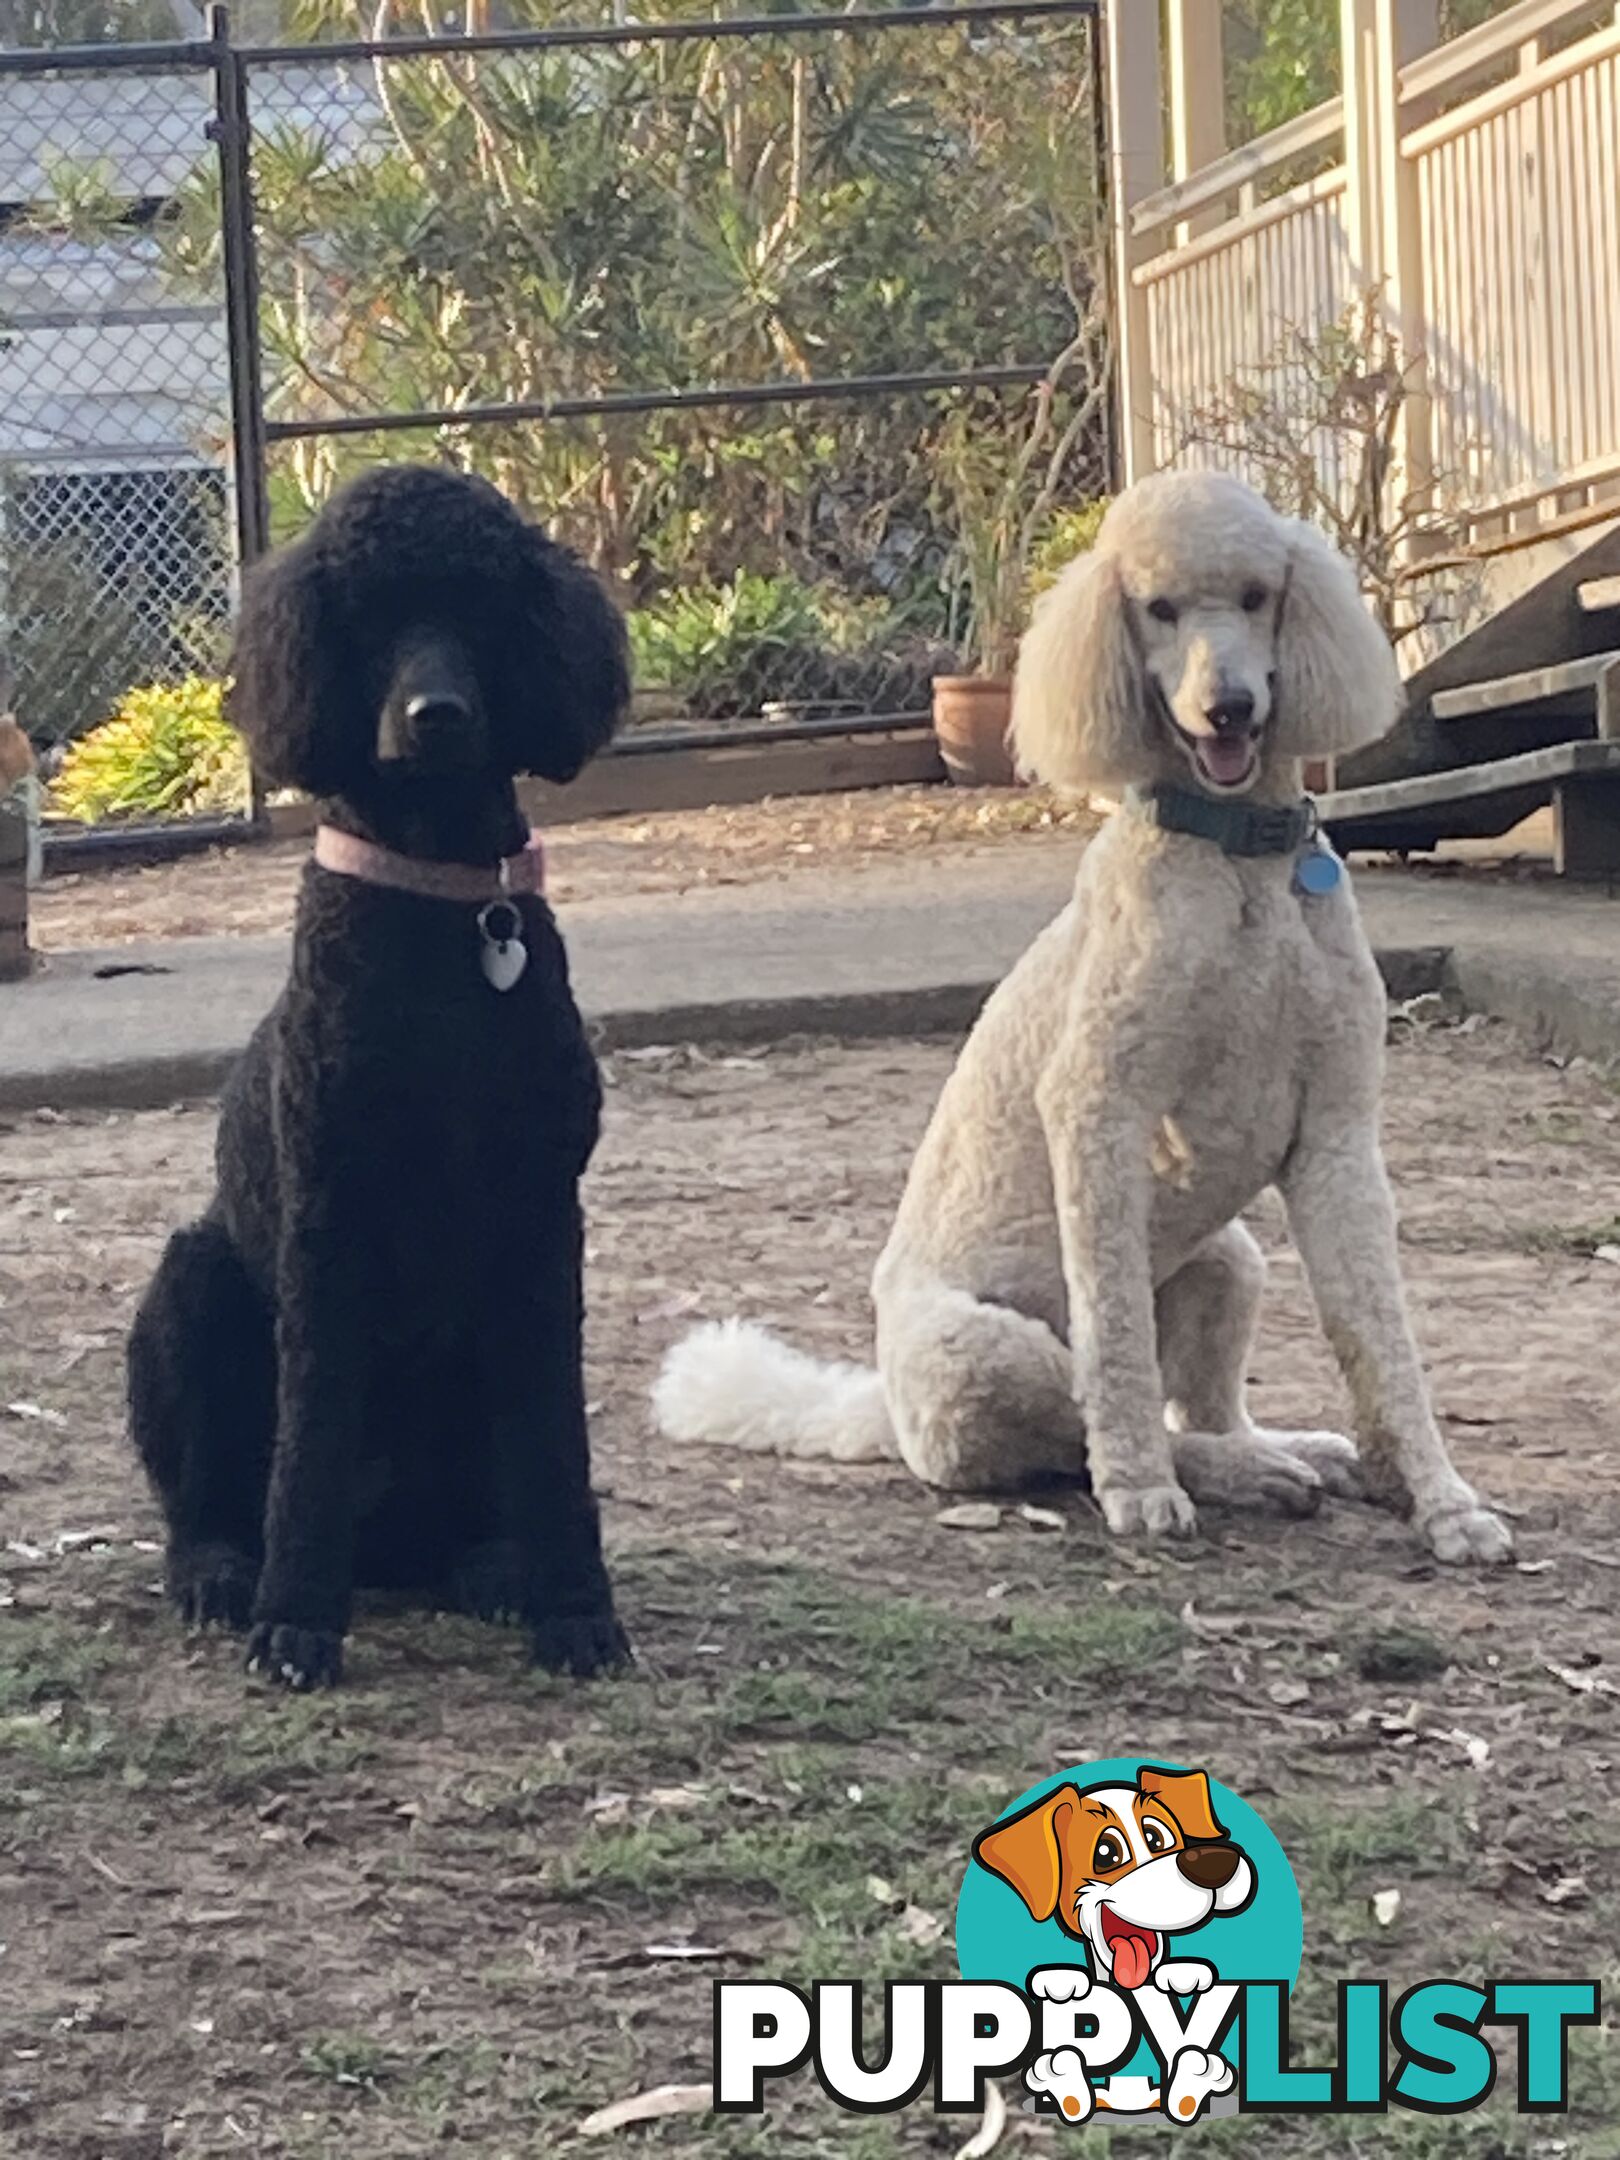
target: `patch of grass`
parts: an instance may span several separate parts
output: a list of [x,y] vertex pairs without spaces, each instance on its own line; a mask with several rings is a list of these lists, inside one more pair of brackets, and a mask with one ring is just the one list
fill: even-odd
[[1581,1113],[1567,1109],[1553,1109],[1542,1113],[1527,1113],[1525,1120],[1534,1139],[1546,1144],[1562,1146],[1584,1145],[1588,1136]]
[[[937,1734],[941,1726],[980,1724],[983,1695],[1011,1690],[1027,1695],[1057,1674],[1069,1688],[1139,1685],[1142,1673],[1156,1670],[1183,1641],[1182,1623],[1166,1609],[1114,1601],[975,1615],[928,1599],[864,1596],[825,1578],[797,1574],[770,1587],[760,1617],[761,1665],[734,1677],[716,1713],[733,1730],[779,1730],[856,1744],[911,1730]],[[1005,1751],[1012,1738],[1004,1729],[997,1738]]]
[[[86,1629],[52,1614],[27,1614],[0,1618],[0,1758],[16,1769],[57,1778],[101,1774],[143,1784],[148,1763],[160,1775],[186,1766],[192,1758],[183,1727],[167,1718],[137,1733],[126,1730],[104,1699],[126,1646],[112,1630]],[[0,1790],[0,1807],[22,1805],[22,1794],[10,1785]]]
[[118,1662],[118,1644],[111,1634],[79,1627],[50,1614],[0,1614],[0,1716],[29,1711],[48,1701],[84,1697]]
[[375,1752],[374,1736],[369,1729],[368,1705],[353,1697],[292,1694],[283,1690],[273,1695],[246,1695],[239,1713],[229,1725],[208,1727],[210,1784],[220,1797],[239,1796],[272,1783],[341,1774],[371,1758]]
[[1589,1259],[1595,1256],[1600,1247],[1620,1245],[1620,1216],[1612,1216],[1606,1220],[1585,1226],[1542,1226],[1526,1231],[1523,1242],[1530,1252],[1566,1254]]
[[1395,1881],[1443,1874],[1459,1856],[1459,1829],[1456,1813],[1433,1797],[1393,1792],[1380,1794],[1371,1806],[1346,1806],[1300,1795],[1277,1807],[1273,1824],[1298,1875],[1307,1912],[1362,1897],[1390,1884],[1373,1876],[1394,1869]]
[[1355,1648],[1356,1669],[1360,1677],[1367,1682],[1398,1684],[1418,1683],[1440,1677],[1454,1661],[1451,1651],[1440,1640],[1419,1629],[1403,1626],[1377,1630],[1363,1637]]
[[[949,2155],[975,2127],[972,2117],[938,2118],[946,2133],[929,2138],[921,2106],[902,2115],[866,2119],[838,2111],[818,2097],[786,2112],[774,2097],[765,2116],[747,2118],[675,2117],[637,2127],[636,2153],[677,2154],[684,2160],[833,2160],[913,2160],[920,2153]],[[573,2148],[584,2154],[597,2148],[589,2142]]]
[[1113,1599],[1071,1606],[1045,1604],[1037,1611],[970,1614],[925,1598],[875,1596],[857,1592],[839,1580],[795,1571],[776,1580],[766,1592],[760,1622],[767,1647],[779,1643],[803,1659],[813,1659],[819,1647],[835,1655],[840,1666],[859,1658],[906,1670],[954,1665],[959,1657],[981,1658],[994,1663],[1061,1667],[1067,1677],[1099,1682],[1125,1676],[1144,1658],[1178,1647],[1184,1635],[1179,1619],[1164,1608],[1139,1606]]
[[[1240,2116],[1200,2123],[1197,2151],[1241,2156],[1274,2153],[1289,2160],[1346,2160],[1346,2156],[1395,2156],[1395,2160],[1523,2160],[1546,2148],[1535,2133],[1533,2120],[1516,2119],[1492,2103],[1475,2114],[1459,2117],[1432,2117],[1395,2108],[1363,2125],[1359,2137],[1355,2118],[1287,2116],[1274,2121]],[[1164,2160],[1183,2150],[1178,2130],[1157,2136],[1148,2130],[1130,2135],[1130,2150],[1148,2160]],[[1111,2132],[1088,2130],[1079,2139],[1065,2138],[1065,2150],[1077,2150],[1089,2160],[1109,2154]],[[1301,2061],[1327,2060],[1302,2048]]]
[[[801,1754],[792,1777],[775,1784],[767,1797],[782,1804],[744,1811],[722,1795],[710,1809],[595,1830],[551,1865],[547,1885],[559,1898],[600,1897],[662,1907],[712,1898],[775,1906],[800,1929],[799,1956],[807,1975],[854,1969],[873,1979],[936,1971],[949,1959],[949,1921],[972,1837],[1006,1801],[1001,1782],[917,1776],[864,1785],[853,1800],[846,1768],[825,1757],[812,1772]],[[940,1920],[945,1932],[931,1940],[918,1938],[908,1909]],[[878,1895],[870,1883],[877,1869],[892,1895]]]
[[710,1612],[723,1612],[726,1656],[653,1681],[643,1672],[591,1695],[589,1723],[573,1720],[555,1757],[528,1765],[523,1780],[470,1794],[474,1806],[521,1823],[552,1812],[556,1794],[572,1785],[700,1781],[739,1743],[802,1743],[849,1748],[891,1742],[949,1754],[960,1764],[993,1757],[1003,1766],[1020,1759],[1021,1734],[1049,1714],[1054,1690],[1142,1689],[1144,1674],[1177,1675],[1174,1654],[1185,1640],[1182,1622],[1168,1609],[1112,1599],[1011,1611],[990,1605],[966,1610],[931,1599],[866,1593],[840,1578],[796,1568],[750,1568],[727,1555],[722,1580],[710,1573],[660,1581],[655,1594],[701,1628]]
[[301,2064],[313,2077],[343,2086],[374,2089],[395,2070],[396,2065],[386,2049],[370,2036],[352,2032],[337,2032],[320,2036],[305,2044],[300,2052]]
[[[0,1622],[0,1760],[55,1779],[101,1777],[133,1791],[197,1784],[225,1803],[287,1777],[331,1775],[352,1767],[372,1752],[364,1726],[370,1711],[347,1698],[244,1695],[226,1720],[202,1710],[157,1716],[118,1684],[124,1642],[111,1632],[91,1632],[49,1615],[29,1615]],[[0,1808],[20,1802],[16,1787],[0,1787]]]

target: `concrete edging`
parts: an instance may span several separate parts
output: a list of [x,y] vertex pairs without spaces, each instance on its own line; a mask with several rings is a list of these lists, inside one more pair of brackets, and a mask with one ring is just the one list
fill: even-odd
[[[809,1035],[857,1041],[892,1035],[966,1034],[996,982],[983,979],[939,986],[806,995],[767,1000],[730,1000],[586,1015],[591,1038],[599,1053],[686,1043],[733,1048]],[[0,1076],[0,1111],[149,1109],[216,1094],[239,1054],[214,1050],[173,1056],[115,1060],[102,1064],[25,1070]],[[1445,947],[1411,947],[1379,952],[1377,958],[1391,997],[1398,1001],[1451,988],[1451,955]],[[1616,1020],[1614,1053],[1620,1055],[1620,1020]]]

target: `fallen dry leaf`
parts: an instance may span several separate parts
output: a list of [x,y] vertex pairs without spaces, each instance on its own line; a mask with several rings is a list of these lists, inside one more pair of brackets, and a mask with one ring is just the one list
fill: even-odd
[[994,1531],[1001,1526],[1004,1511],[997,1504],[986,1502],[969,1502],[946,1508],[936,1515],[936,1524],[941,1527],[976,1532]]
[[1553,1661],[1544,1661],[1544,1669],[1571,1690],[1583,1694],[1599,1694],[1620,1698],[1620,1687],[1600,1674],[1583,1672]]
[[1027,1503],[1020,1505],[1017,1511],[1020,1517],[1033,1529],[1044,1532],[1062,1532],[1066,1526],[1066,1518],[1057,1511]]
[[907,1904],[900,1915],[899,1926],[902,1936],[912,1945],[927,1946],[942,1940],[945,1925],[938,1917],[915,1905]]
[[998,2085],[987,2081],[983,2114],[978,2131],[957,2150],[953,2160],[982,2160],[993,2151],[1002,2138],[1007,2120],[1006,2104]]
[[599,1961],[605,1969],[624,1969],[644,1963],[674,1962],[679,1963],[707,1963],[727,1961],[756,1963],[755,1953],[732,1946],[685,1942],[655,1942],[613,1954]]
[[579,2135],[588,2137],[608,2134],[630,2125],[674,2116],[709,2112],[713,2106],[713,2087],[709,2084],[695,2085],[664,2085],[614,2102],[592,2113],[579,2126]]
[[1471,1766],[1478,1771],[1486,1770],[1490,1757],[1490,1747],[1487,1741],[1460,1728],[1436,1728],[1423,1728],[1424,1737],[1460,1747],[1468,1756]]
[[1587,1891],[1586,1879],[1579,1875],[1563,1876],[1541,1892],[1542,1902],[1552,1906],[1558,1906],[1583,1900]]

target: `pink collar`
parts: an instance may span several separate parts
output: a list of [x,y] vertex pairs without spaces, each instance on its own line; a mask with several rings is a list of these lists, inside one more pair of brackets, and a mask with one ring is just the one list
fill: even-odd
[[488,868],[462,863],[433,861],[407,856],[324,823],[315,831],[314,862],[329,871],[376,885],[422,896],[477,905],[519,894],[543,895],[545,886],[541,835],[532,831],[524,849]]

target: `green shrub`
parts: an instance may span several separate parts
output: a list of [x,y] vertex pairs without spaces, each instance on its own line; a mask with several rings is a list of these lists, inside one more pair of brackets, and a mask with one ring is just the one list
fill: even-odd
[[1073,558],[1092,549],[1109,503],[1108,498],[1097,498],[1055,512],[1031,552],[1029,568],[1029,593],[1032,598],[1049,587]]
[[218,681],[193,675],[176,684],[147,686],[127,691],[113,717],[70,744],[51,790],[50,809],[86,823],[111,817],[206,813],[244,808],[249,798],[249,773],[245,747],[222,715],[223,685]]
[[[132,670],[131,655],[140,655],[144,641],[138,610],[129,592],[112,586],[96,567],[80,536],[66,535],[43,545],[7,549],[4,566],[11,653],[17,673],[13,708],[37,749],[49,750],[104,720],[115,706]],[[137,657],[132,666],[138,671],[150,663]]]
[[767,576],[740,570],[728,583],[692,585],[630,615],[629,629],[638,684],[673,691],[695,716],[726,717],[758,712],[768,702],[834,706],[867,705],[878,711],[903,709],[917,700],[927,706],[926,676],[942,662],[936,652],[894,617],[883,598],[858,598],[836,587],[810,584],[790,575]]

